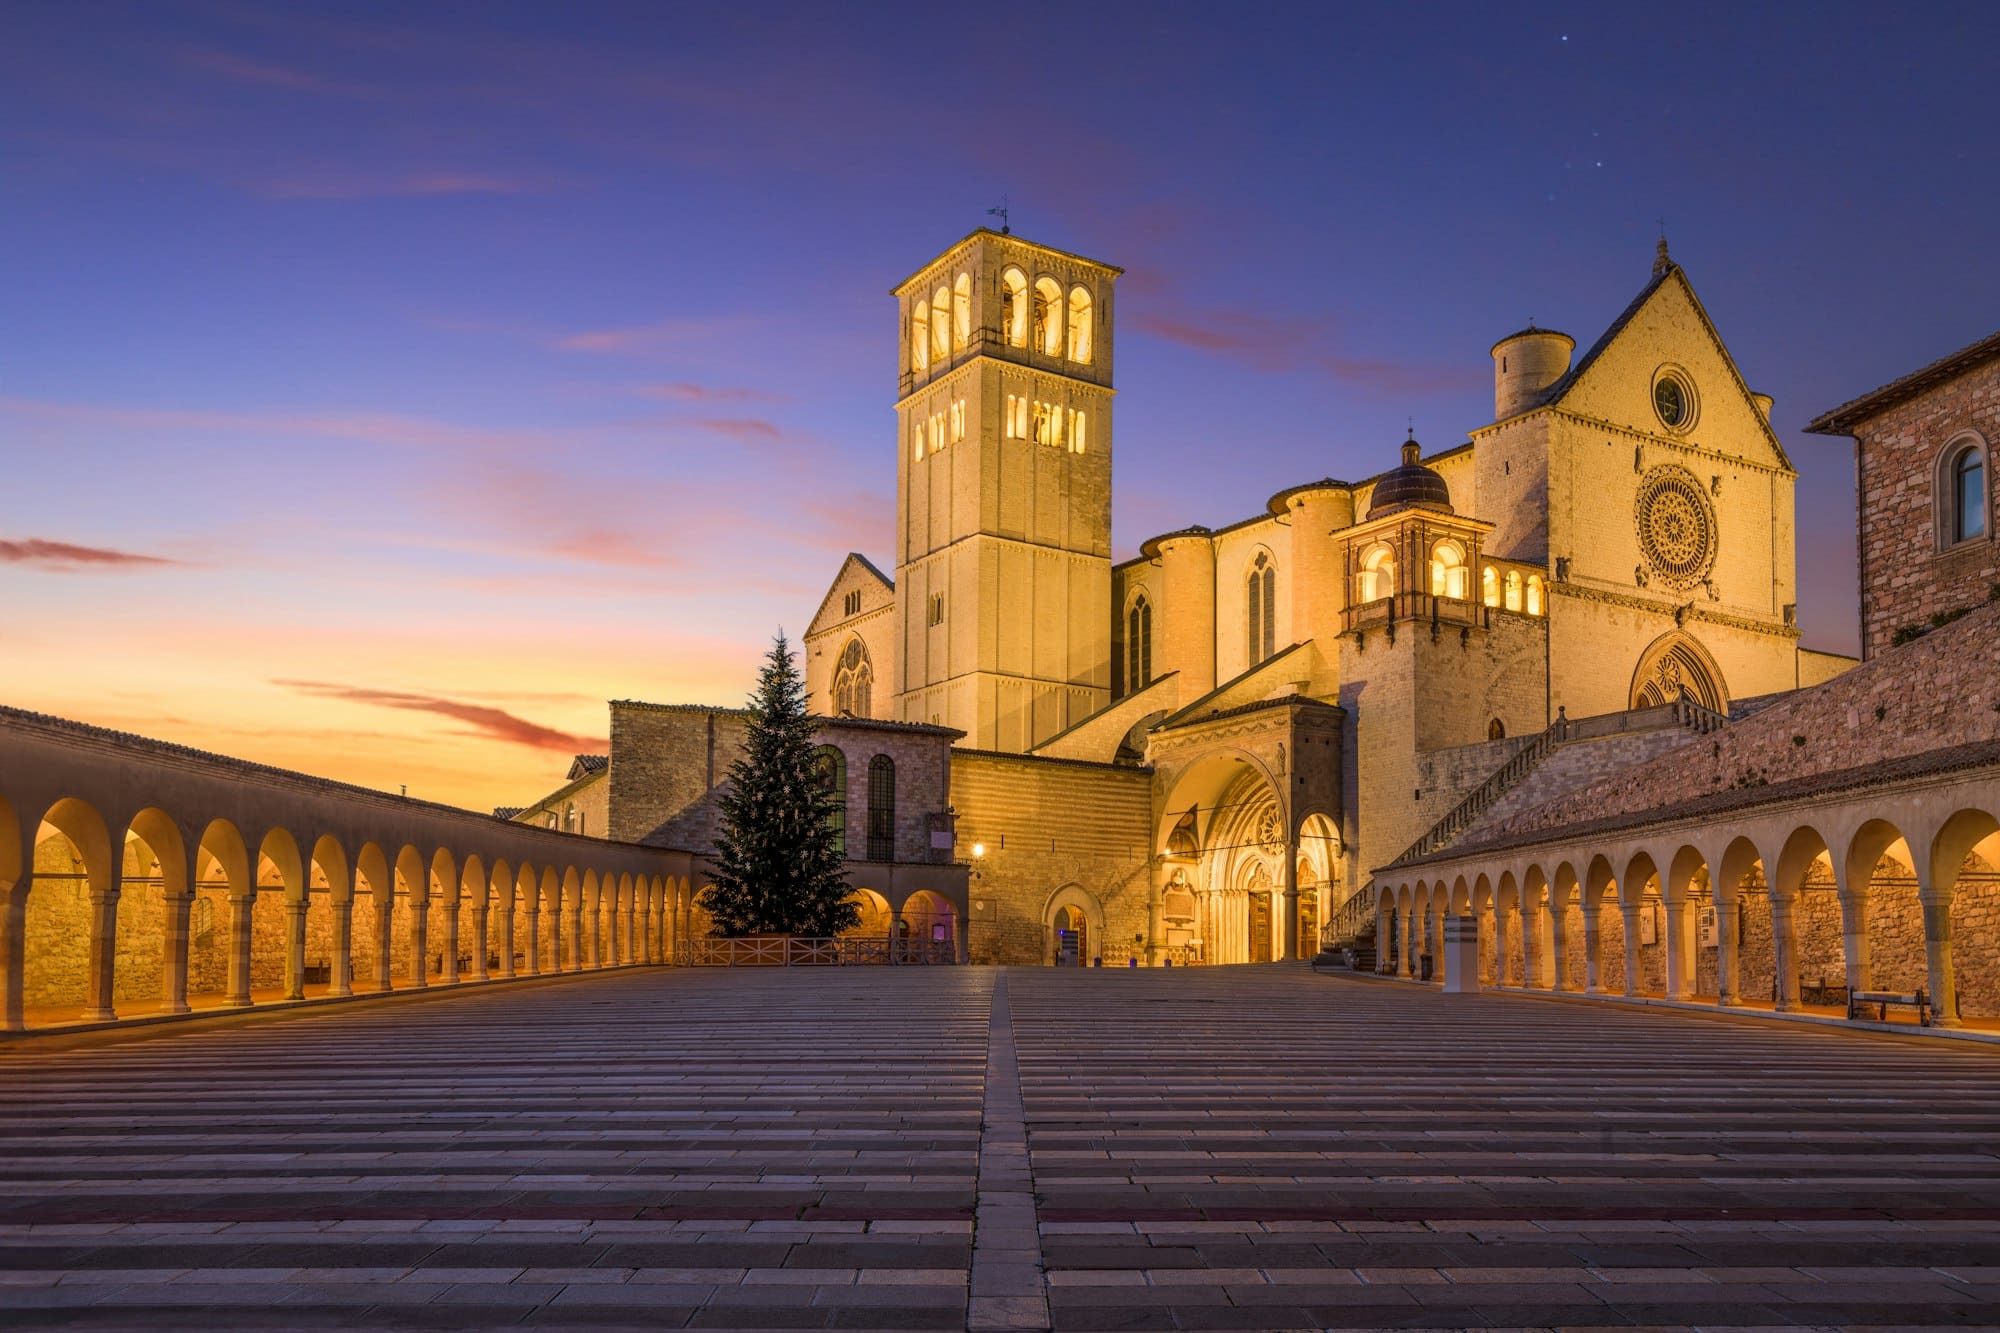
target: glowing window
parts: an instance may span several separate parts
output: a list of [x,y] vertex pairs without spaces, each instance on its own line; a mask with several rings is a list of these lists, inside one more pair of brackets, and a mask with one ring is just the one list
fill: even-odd
[[911,366],[914,373],[923,373],[928,369],[930,340],[929,329],[929,305],[920,297],[911,308]]
[[1089,292],[1080,286],[1072,289],[1068,299],[1068,357],[1074,362],[1089,364],[1092,354],[1092,300]]
[[1440,541],[1433,547],[1430,564],[1431,596],[1464,600],[1468,594],[1469,573],[1462,548],[1452,541]]
[[941,360],[949,355],[951,332],[951,297],[949,288],[940,285],[934,294],[930,321],[931,327],[931,352],[934,360]]
[[1527,580],[1525,592],[1525,607],[1527,614],[1539,616],[1543,613],[1543,581],[1539,575],[1530,575]]
[[836,666],[833,685],[834,706],[837,714],[866,718],[870,716],[872,697],[872,663],[864,643],[857,637],[849,640]]
[[1504,601],[1505,609],[1512,611],[1521,611],[1523,604],[1523,583],[1522,576],[1518,570],[1510,570],[1505,577],[1505,592]]
[[1481,577],[1482,601],[1487,607],[1498,607],[1500,603],[1500,593],[1498,573],[1493,566],[1488,565],[1483,568]]
[[933,414],[928,420],[929,444],[930,451],[934,453],[942,449],[945,442],[945,423],[943,414]]
[[1063,350],[1062,289],[1053,279],[1044,277],[1038,280],[1034,288],[1032,305],[1034,341],[1037,349],[1048,357],[1060,356]]
[[1366,604],[1393,597],[1395,590],[1395,562],[1393,549],[1385,544],[1377,544],[1364,553],[1357,577],[1356,604]]
[[1129,692],[1135,693],[1148,685],[1151,680],[1150,651],[1151,610],[1149,602],[1143,594],[1128,612],[1127,640],[1126,645]]
[[955,442],[963,441],[965,435],[965,404],[963,398],[952,401],[949,409],[950,423],[950,441]]
[[1086,413],[1074,410],[1070,413],[1069,428],[1069,447],[1072,452],[1080,454],[1085,453],[1086,435]]
[[912,435],[913,461],[921,462],[925,453],[925,422],[921,419],[912,419]]
[[1027,346],[1029,330],[1027,284],[1026,278],[1020,270],[1010,268],[1002,274],[1003,312],[1003,337],[1008,346],[1019,348]]
[[965,273],[960,273],[955,280],[953,291],[953,350],[963,350],[969,345],[971,326],[971,277]]
[[1249,664],[1254,666],[1270,657],[1274,651],[1275,625],[1275,568],[1266,552],[1259,552],[1248,577],[1248,613],[1246,618]]

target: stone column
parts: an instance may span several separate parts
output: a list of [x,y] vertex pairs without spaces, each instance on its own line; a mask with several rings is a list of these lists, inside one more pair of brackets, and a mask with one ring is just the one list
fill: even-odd
[[542,971],[553,973],[563,971],[563,946],[565,941],[564,920],[561,897],[557,896],[548,908],[551,926],[546,959],[542,960]]
[[1523,967],[1521,983],[1524,988],[1535,989],[1543,987],[1543,966],[1546,954],[1542,936],[1542,913],[1535,896],[1523,889],[1518,897],[1516,909],[1518,917],[1523,951]]
[[1413,902],[1409,908],[1400,909],[1401,939],[1401,958],[1399,976],[1406,978],[1414,978],[1416,971],[1416,955],[1415,934],[1416,910]]
[[1550,989],[1559,993],[1571,990],[1568,973],[1569,963],[1567,948],[1567,899],[1559,903],[1551,890],[1548,907],[1550,934]]
[[1800,1008],[1800,985],[1795,926],[1795,895],[1772,891],[1769,896],[1773,936],[1774,968],[1776,980],[1776,998],[1775,1007],[1778,1012],[1791,1012]]
[[1836,861],[1835,868],[1836,886],[1841,906],[1846,982],[1850,992],[1872,989],[1872,960],[1867,929],[1868,905],[1868,890],[1848,883],[1844,867]]
[[444,937],[441,953],[441,978],[444,984],[455,984],[459,979],[460,896],[455,895],[445,901],[443,913]]
[[487,899],[476,905],[473,914],[473,979],[483,981],[490,977],[489,958],[489,939],[491,914],[490,886]]
[[1665,922],[1666,976],[1666,999],[1684,1002],[1689,996],[1693,974],[1692,959],[1692,935],[1689,918],[1689,902],[1683,885],[1679,890],[1665,892],[1662,899]]
[[1447,962],[1443,936],[1447,917],[1448,895],[1442,896],[1434,895],[1430,903],[1428,929],[1428,942],[1432,963],[1432,981],[1442,986],[1447,978]]
[[341,997],[352,995],[352,892],[346,896],[332,898],[332,933],[328,996]]
[[309,905],[309,897],[302,896],[297,898],[287,897],[285,902],[286,924],[283,998],[287,1000],[303,999],[303,977]]
[[1739,938],[1739,903],[1733,892],[1726,899],[1719,892],[1714,899],[1718,945],[1718,1004],[1725,1006],[1734,1006],[1740,1004],[1739,989],[1740,955]]
[[22,1031],[25,1026],[25,918],[33,877],[31,873],[24,873],[0,895],[0,1031]]
[[1496,986],[1509,985],[1509,967],[1510,945],[1507,927],[1508,913],[1501,909],[1496,895],[1492,911],[1494,944],[1493,981]]
[[86,1022],[110,1022],[117,1018],[114,1002],[116,950],[116,920],[122,875],[114,870],[108,886],[101,889],[93,885],[89,891],[90,915],[88,946],[88,975],[87,1002],[80,1019]]
[[1939,891],[1926,885],[1929,876],[1921,865],[1917,870],[1925,934],[1928,990],[1934,1016],[1933,1026],[1949,1028],[1962,1026],[1958,1017],[1951,935],[1951,909],[1954,893],[1952,889]]
[[601,887],[597,901],[588,905],[588,909],[579,918],[578,947],[578,968],[586,965],[593,968],[602,966],[604,918],[605,917],[603,891]]
[[1274,903],[1281,918],[1276,935],[1277,947],[1274,951],[1280,960],[1297,960],[1301,955],[1301,942],[1299,932],[1299,892],[1297,878],[1298,847],[1295,834],[1288,834],[1286,842],[1286,858],[1281,892],[1273,896],[1278,900]]
[[1642,904],[1625,902],[1621,899],[1619,906],[1623,923],[1625,976],[1623,993],[1630,998],[1640,995],[1640,968],[1641,950],[1639,924]]
[[515,976],[515,914],[512,896],[502,904],[500,915],[500,935],[497,941],[493,942],[492,949],[497,957],[500,977],[509,978]]
[[426,988],[428,983],[428,895],[420,896],[413,891],[408,901],[411,918],[409,929],[412,957],[412,988]]
[[[532,899],[525,913],[526,923],[524,957],[525,971],[527,975],[536,975],[539,969],[540,936],[539,929],[539,910]],[[511,965],[511,952],[508,960]]]
[[1601,983],[1601,915],[1603,903],[1601,896],[1594,905],[1586,906],[1583,912],[1584,946],[1585,993],[1595,995],[1604,993]]
[[[184,1014],[190,1011],[187,1000],[188,946],[191,910],[194,899],[194,891],[188,890],[177,896],[162,888],[163,938],[162,944],[161,1003],[160,1012],[164,1014]],[[234,978],[234,958],[231,954],[229,980]]]
[[386,899],[378,898],[376,918],[377,930],[374,983],[377,991],[385,993],[391,990],[394,913],[394,898],[392,892]]
[[583,953],[584,939],[584,913],[585,907],[581,891],[572,900],[572,919],[570,937],[570,970],[581,970],[584,965]]
[[[253,911],[255,898],[254,891],[244,894],[230,893],[228,897],[228,935],[229,941],[227,987],[224,1001],[225,1007],[250,1007],[252,1003],[250,992]],[[185,966],[183,962],[182,983],[185,986]],[[185,936],[181,955],[185,960]]]

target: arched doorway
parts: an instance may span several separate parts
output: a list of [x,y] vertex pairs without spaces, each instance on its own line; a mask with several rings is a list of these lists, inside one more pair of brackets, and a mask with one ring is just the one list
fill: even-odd
[[1718,713],[1726,710],[1727,698],[1720,669],[1700,642],[1676,630],[1660,637],[1642,654],[1632,679],[1628,707],[1636,709],[1674,703],[1684,694],[1692,701]]
[[1057,910],[1053,928],[1055,933],[1055,966],[1081,967],[1089,957],[1090,940],[1087,921],[1080,908],[1065,906]]
[[1090,966],[1102,959],[1105,943],[1102,910],[1096,899],[1079,885],[1069,884],[1052,894],[1044,912],[1047,962],[1057,966]]

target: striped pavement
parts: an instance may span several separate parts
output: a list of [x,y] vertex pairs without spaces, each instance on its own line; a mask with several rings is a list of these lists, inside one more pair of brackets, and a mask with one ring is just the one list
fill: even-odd
[[635,970],[69,1042],[0,1046],[0,1326],[246,1328],[710,1327],[715,1328],[1933,1327],[2000,1324],[2000,1052],[1954,1044],[1524,996],[1446,996],[1415,984],[1328,977],[1285,965],[1164,971],[995,969]]

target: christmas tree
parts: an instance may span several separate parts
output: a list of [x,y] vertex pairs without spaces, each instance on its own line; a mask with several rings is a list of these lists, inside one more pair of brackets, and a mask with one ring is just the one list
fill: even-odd
[[712,880],[699,899],[712,918],[714,935],[732,937],[763,933],[831,937],[857,924],[860,915],[845,878],[842,853],[830,818],[833,798],[821,780],[814,737],[818,721],[807,709],[805,687],[782,631],[767,657],[749,707],[750,720],[744,751],[731,767],[729,789],[719,798],[724,822],[717,839]]

